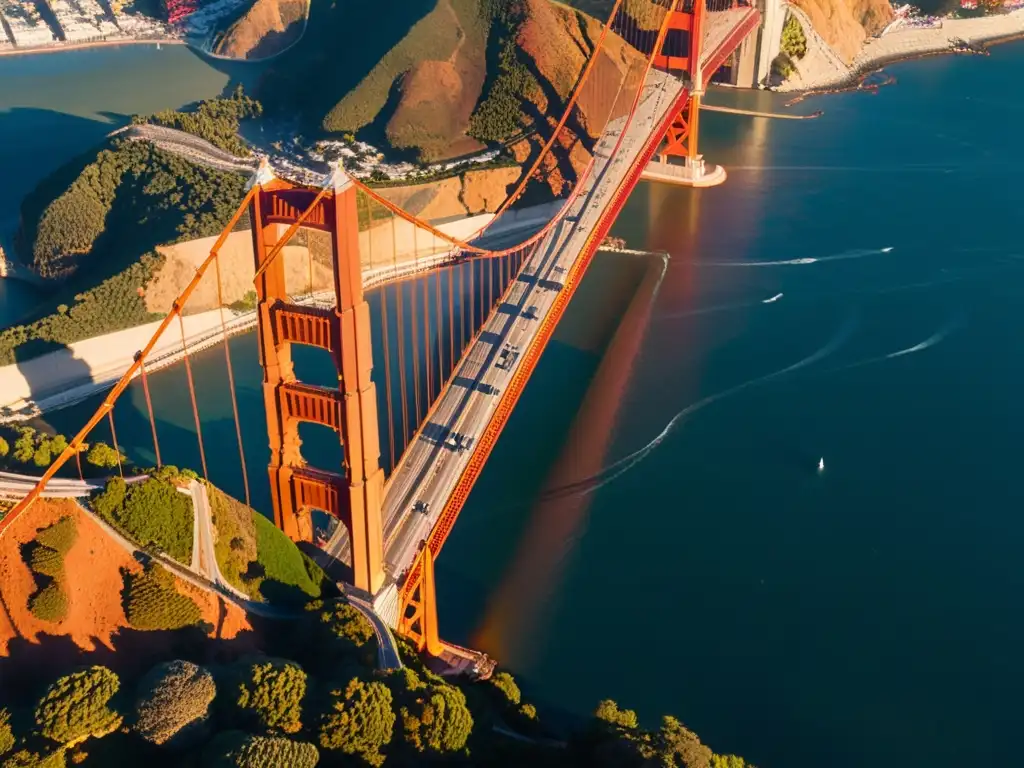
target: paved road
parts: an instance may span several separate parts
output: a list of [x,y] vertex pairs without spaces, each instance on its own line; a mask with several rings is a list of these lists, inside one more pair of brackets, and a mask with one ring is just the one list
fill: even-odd
[[240,600],[247,602],[250,600],[249,596],[226,580],[221,571],[216,558],[212,517],[206,485],[198,480],[192,480],[187,493],[191,494],[195,516],[193,547],[192,570],[215,584],[222,590],[230,593]]
[[[63,478],[52,478],[47,484],[41,494],[42,498],[80,498],[89,496],[95,491],[103,488],[107,479],[100,479],[89,481],[85,481]],[[0,497],[9,498],[21,498],[34,488],[39,481],[39,477],[8,472],[0,472]],[[140,475],[124,478],[127,483],[141,482],[146,479],[149,475]]]
[[[522,358],[552,306],[565,277],[582,252],[584,244],[609,207],[615,190],[628,172],[657,123],[664,118],[683,86],[677,79],[651,71],[635,117],[614,159],[609,156],[625,123],[625,117],[611,123],[596,148],[595,167],[567,215],[541,243],[527,261],[520,279],[514,282],[502,299],[503,309],[490,317],[483,331],[460,362],[454,383],[437,405],[429,425],[408,448],[388,482],[384,506],[385,567],[388,574],[399,581],[439,517],[473,451],[456,451],[445,445],[445,437],[454,432],[476,441],[492,418],[503,390],[518,370]],[[347,563],[350,555],[347,531],[340,525],[325,548],[326,552]],[[412,511],[417,501],[428,504],[428,513]]]
[[373,627],[378,645],[378,669],[386,671],[401,669],[403,667],[393,633],[384,620],[375,611],[371,603],[352,594],[350,590],[343,584],[339,583],[338,587],[353,607],[360,611]]

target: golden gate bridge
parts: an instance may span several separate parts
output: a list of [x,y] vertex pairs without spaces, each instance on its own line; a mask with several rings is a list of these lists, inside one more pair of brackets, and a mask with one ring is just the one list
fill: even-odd
[[[327,568],[418,649],[456,663],[474,654],[439,639],[433,565],[581,279],[633,187],[643,176],[701,187],[724,181],[724,170],[706,168],[698,150],[698,116],[705,83],[759,24],[759,11],[736,0],[616,0],[557,123],[488,226],[460,238],[411,214],[338,167],[318,186],[279,178],[264,161],[239,208],[151,338],[95,412],[31,490],[0,523],[0,535],[34,503],[64,464],[75,459],[94,428],[105,421],[119,453],[113,407],[134,377],[141,379],[157,465],[161,463],[160,440],[146,371],[158,341],[177,325],[196,436],[198,468],[208,478],[208,460],[183,316],[213,306],[218,315],[246,503],[250,503],[250,473],[246,463],[225,310],[225,274],[230,240],[247,229],[256,302],[257,342],[270,451],[268,474],[274,521],[293,541],[313,541],[315,509],[339,522],[320,554]],[[566,196],[554,216],[536,232],[510,247],[487,248],[488,234],[532,183],[545,183]],[[302,453],[299,424],[318,424],[336,432],[343,451],[342,467],[314,467]],[[297,380],[292,352],[299,345],[327,351],[337,372],[337,386],[318,386]],[[381,360],[375,361],[369,290],[379,292]],[[319,240],[320,252],[307,246],[303,265],[293,243]]]

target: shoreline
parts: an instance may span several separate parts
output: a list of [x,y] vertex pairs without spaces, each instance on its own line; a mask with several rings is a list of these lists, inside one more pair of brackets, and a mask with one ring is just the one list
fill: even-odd
[[[865,79],[882,71],[886,66],[943,55],[960,55],[949,49],[949,38],[959,37],[970,43],[987,48],[1024,39],[1024,9],[1018,9],[1009,13],[977,18],[945,20],[942,29],[902,30],[882,38],[875,38],[865,46],[849,66],[848,71],[840,75],[824,74],[793,85],[784,84],[771,90],[781,94],[793,94],[794,98],[785,104],[789,106],[809,97],[865,89],[877,91],[877,86],[864,86]],[[1004,29],[994,29],[998,23]]]
[[77,43],[73,42],[67,43],[63,42],[50,45],[22,48],[12,48],[0,50],[0,57],[26,56],[30,55],[56,53],[73,50],[83,50],[91,48],[109,47],[129,45],[187,45],[186,41],[178,38],[133,38],[127,37],[123,39],[90,41]]

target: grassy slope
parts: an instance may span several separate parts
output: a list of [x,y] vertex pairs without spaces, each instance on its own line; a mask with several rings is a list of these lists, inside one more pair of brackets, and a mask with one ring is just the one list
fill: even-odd
[[266,518],[219,490],[209,486],[212,513],[217,535],[215,550],[218,564],[225,579],[254,599],[282,600],[286,602],[303,602],[308,598],[319,598],[326,575],[280,531]]

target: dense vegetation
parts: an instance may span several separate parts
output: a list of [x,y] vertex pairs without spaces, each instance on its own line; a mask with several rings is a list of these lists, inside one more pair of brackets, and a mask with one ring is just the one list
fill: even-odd
[[306,555],[266,518],[212,486],[208,486],[212,517],[217,533],[215,552],[219,568],[227,581],[256,600],[264,599],[276,602],[304,603],[310,599],[320,597],[325,588],[331,588],[323,570]]
[[180,492],[169,478],[153,476],[142,482],[128,485],[120,476],[108,481],[104,489],[93,496],[91,506],[104,520],[142,547],[152,547],[166,553],[179,562],[186,564],[191,562],[194,517],[191,498]]
[[[97,666],[58,679],[39,700],[26,699],[20,711],[34,712],[34,717],[13,717],[0,708],[0,766],[40,765],[26,760],[29,754],[89,766],[131,765],[248,768],[303,768],[360,765],[368,766],[473,765],[503,767],[568,768],[746,768],[742,758],[716,755],[676,719],[667,717],[655,731],[641,728],[635,713],[604,700],[592,719],[566,741],[554,739],[509,674],[503,672],[486,682],[437,677],[403,641],[398,641],[405,667],[387,674],[374,669],[375,639],[368,622],[357,612],[348,615],[343,599],[314,604],[293,626],[275,629],[276,644],[295,658],[251,656],[207,667],[176,659],[157,664],[136,681]],[[1,757],[17,749],[17,762]],[[135,692],[115,697],[119,690]]]
[[495,2],[493,10],[494,20],[491,33],[493,38],[492,48],[498,52],[495,61],[489,63],[489,69],[493,72],[485,91],[485,95],[471,116],[469,130],[470,135],[485,141],[504,141],[522,130],[524,123],[522,104],[541,88],[539,83],[520,58],[516,38],[519,27],[524,20],[522,8],[517,4],[503,4]]
[[27,562],[35,580],[38,590],[29,598],[29,608],[33,615],[42,620],[57,623],[66,617],[68,608],[68,596],[66,590],[66,574],[64,564],[64,558],[77,539],[78,534],[75,522],[71,517],[64,517],[39,532],[32,543],[25,550],[28,557]]
[[145,631],[174,630],[196,625],[202,620],[201,611],[193,599],[177,591],[175,576],[161,565],[151,563],[142,571],[134,574],[124,573],[125,588],[123,594],[124,611],[129,623],[133,628]]
[[262,114],[262,107],[259,102],[245,95],[240,84],[230,98],[217,98],[201,101],[190,111],[167,110],[148,115],[136,115],[131,119],[134,124],[152,124],[176,129],[195,135],[228,152],[240,157],[248,157],[252,153],[238,134],[240,120],[257,117]]
[[[244,194],[244,175],[201,167],[144,141],[114,138],[95,151],[66,164],[45,180],[21,204],[23,227],[19,235],[20,249],[34,270],[42,277],[57,280],[50,310],[34,321],[0,331],[0,365],[35,356],[55,346],[134,326],[161,317],[147,312],[143,291],[162,262],[155,250],[156,246],[218,234],[233,214]],[[232,152],[245,152],[236,136],[239,118],[260,113],[259,104],[238,92],[231,98],[202,101],[194,113],[165,112],[133,119],[137,122],[151,122],[192,132]]]
[[161,315],[148,312],[140,290],[150,281],[163,258],[153,253],[142,255],[137,262],[92,288],[75,295],[70,306],[62,303],[57,306],[56,311],[28,324],[11,326],[0,331],[0,364],[8,364],[41,354],[54,348],[98,335],[128,328],[160,319]]
[[[68,446],[68,439],[62,434],[50,434],[25,426],[0,425],[0,468],[28,474],[36,473],[47,468]],[[104,442],[99,441],[86,444],[85,452],[80,457],[83,477],[107,476],[118,466],[119,460],[126,465],[129,460]]]

